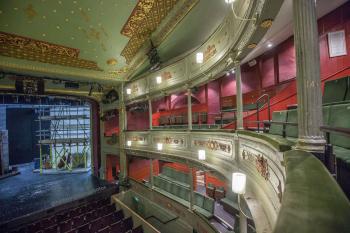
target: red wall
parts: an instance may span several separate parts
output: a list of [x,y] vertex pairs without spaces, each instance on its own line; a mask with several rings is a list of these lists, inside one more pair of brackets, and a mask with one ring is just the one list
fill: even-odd
[[224,187],[226,191],[227,189],[227,184],[223,181],[218,178],[214,175],[209,172],[205,172],[205,184],[207,187],[209,183],[213,184],[216,187]]
[[[322,18],[318,21],[320,50],[321,81],[323,87],[325,81],[344,77],[350,75],[350,1]],[[284,110],[289,105],[297,103],[297,96],[295,76],[296,76],[295,51],[293,38],[291,37],[284,42],[277,46],[272,50],[256,59],[258,64],[256,67],[262,70],[260,72],[256,72],[256,68],[252,68],[252,73],[257,73],[255,79],[252,76],[252,80],[256,80],[261,79],[263,84],[270,85],[274,83],[273,87],[276,91],[276,95],[271,100],[271,111]],[[347,47],[347,55],[345,56],[329,58],[328,38],[327,34],[331,31],[345,30]],[[245,117],[245,126],[256,126],[246,122],[257,119],[255,114],[251,114]],[[272,69],[272,62],[265,67],[265,60],[273,57],[274,65]],[[267,119],[267,109],[260,114],[260,120]],[[256,81],[251,81],[253,82],[247,86],[257,86]],[[225,127],[228,128],[234,128],[234,123]],[[228,78],[222,77],[223,81]],[[276,74],[273,77],[272,73]]]
[[120,169],[119,160],[119,156],[113,155],[107,155],[106,160],[106,172],[105,176],[107,181],[113,181],[114,179],[115,178],[111,175],[113,174],[112,171],[113,167],[116,167],[117,174],[119,173]]
[[[149,180],[150,174],[150,160],[146,159],[144,159],[132,158],[129,162],[128,176],[133,179],[138,181],[142,182],[142,180]],[[159,164],[158,160],[153,160],[153,175],[158,175],[159,173]]]

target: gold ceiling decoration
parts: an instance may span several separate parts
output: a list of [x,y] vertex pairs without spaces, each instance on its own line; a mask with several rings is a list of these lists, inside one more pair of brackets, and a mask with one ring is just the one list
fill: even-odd
[[187,0],[183,5],[180,10],[176,12],[176,13],[160,31],[154,40],[154,42],[156,46],[160,44],[161,44],[161,42],[165,40],[165,39],[173,30],[176,26],[188,13],[199,1],[200,0]]
[[271,19],[267,19],[263,21],[262,22],[260,25],[261,27],[266,29],[271,27],[273,23],[273,20]]
[[109,65],[115,65],[119,62],[116,60],[118,59],[112,58],[109,59],[105,62]]
[[29,60],[36,61],[58,65],[101,71],[96,62],[83,59],[79,59],[79,49],[71,48],[34,39],[20,36],[3,32],[0,32],[0,55],[10,57]]
[[128,20],[121,30],[121,34],[122,34],[130,38],[129,42],[127,44],[123,50],[121,55],[125,57],[128,64],[129,64],[140,48],[141,48],[145,41],[149,39],[151,35],[157,28],[161,22],[173,8],[179,0],[139,0]]
[[252,49],[253,49],[258,45],[256,43],[252,43],[248,45],[247,48]]

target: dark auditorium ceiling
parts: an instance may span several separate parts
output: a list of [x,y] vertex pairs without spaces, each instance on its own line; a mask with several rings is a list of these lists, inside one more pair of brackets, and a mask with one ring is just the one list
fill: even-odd
[[200,0],[62,0],[0,0],[0,68],[4,67],[30,74],[36,74],[71,77],[84,80],[92,77],[113,80],[123,80],[131,77],[149,66],[145,54],[149,47],[151,38],[157,48],[162,61],[167,61],[203,43],[217,27],[225,15],[227,9],[225,1]]

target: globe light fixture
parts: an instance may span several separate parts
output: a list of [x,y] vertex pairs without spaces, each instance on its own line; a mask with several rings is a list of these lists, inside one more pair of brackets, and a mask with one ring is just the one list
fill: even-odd
[[240,194],[244,194],[246,190],[246,175],[242,173],[232,173],[232,191],[235,193]]
[[161,143],[157,143],[157,150],[160,151],[163,149],[163,144]]
[[196,61],[198,64],[203,63],[204,59],[204,54],[202,52],[198,52],[196,55]]
[[206,158],[206,151],[204,150],[198,150],[198,159],[202,161],[204,161]]

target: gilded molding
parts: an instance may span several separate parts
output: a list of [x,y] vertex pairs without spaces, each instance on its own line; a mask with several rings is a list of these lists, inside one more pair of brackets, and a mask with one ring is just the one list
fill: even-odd
[[34,39],[30,38],[7,33],[3,32],[0,32],[0,55],[14,58],[53,64],[78,68],[102,71],[98,66],[96,62],[79,58],[79,49],[71,48]]

